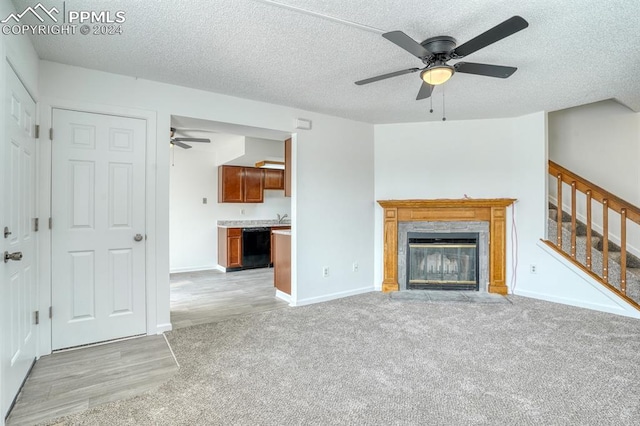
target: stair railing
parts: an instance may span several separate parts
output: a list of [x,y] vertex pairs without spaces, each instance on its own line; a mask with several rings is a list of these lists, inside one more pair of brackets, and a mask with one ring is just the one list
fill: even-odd
[[556,246],[562,253],[562,200],[563,182],[571,187],[571,233],[570,256],[576,262],[577,213],[576,192],[579,191],[586,195],[586,268],[592,273],[592,199],[602,204],[603,222],[602,226],[603,248],[603,268],[601,276],[605,283],[609,283],[609,233],[608,218],[610,209],[620,214],[621,221],[620,226],[620,244],[621,254],[620,259],[621,273],[620,292],[626,296],[626,279],[627,239],[626,234],[627,220],[631,220],[640,226],[640,208],[616,196],[584,178],[564,168],[549,159],[548,171],[557,181],[557,206],[558,210],[557,227],[557,237]]

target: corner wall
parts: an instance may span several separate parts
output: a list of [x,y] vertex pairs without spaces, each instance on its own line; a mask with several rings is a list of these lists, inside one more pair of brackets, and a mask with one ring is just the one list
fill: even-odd
[[[375,125],[375,200],[403,199],[463,198],[465,194],[472,198],[517,198],[516,205],[507,209],[507,282],[510,293],[611,312],[627,314],[619,305],[619,300],[594,288],[587,278],[574,274],[565,263],[560,262],[541,247],[539,241],[546,236],[546,199],[547,129],[546,114],[541,112],[516,118],[506,119]],[[376,205],[375,226],[375,286],[380,289],[382,279],[382,209]],[[529,273],[530,265],[537,265],[537,274]]]

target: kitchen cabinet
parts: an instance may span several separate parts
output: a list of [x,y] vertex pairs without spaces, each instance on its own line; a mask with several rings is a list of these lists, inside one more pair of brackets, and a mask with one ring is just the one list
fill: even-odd
[[290,231],[280,230],[274,233],[275,243],[272,248],[275,252],[274,261],[274,284],[276,289],[286,294],[291,294],[291,240]]
[[262,203],[264,200],[263,192],[264,186],[264,181],[263,170],[251,167],[231,166],[219,166],[218,175],[218,203]]
[[274,251],[275,243],[275,236],[273,232],[273,231],[280,230],[290,230],[292,226],[274,226],[272,227],[271,228],[271,262],[273,265],[274,261],[274,255],[275,249]]
[[242,267],[242,228],[230,228],[218,227],[218,264],[228,269],[238,268]]
[[285,170],[273,169],[264,169],[264,189],[267,190],[271,189],[274,190],[284,190]]
[[292,173],[292,142],[291,138],[285,139],[285,170],[284,189],[284,193],[285,197],[291,197],[292,176],[291,171]]

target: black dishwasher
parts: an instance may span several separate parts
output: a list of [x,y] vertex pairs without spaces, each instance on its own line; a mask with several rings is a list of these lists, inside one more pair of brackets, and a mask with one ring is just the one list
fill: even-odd
[[250,228],[242,228],[242,264],[243,268],[251,268],[268,267],[270,263],[271,230],[267,227],[254,227]]

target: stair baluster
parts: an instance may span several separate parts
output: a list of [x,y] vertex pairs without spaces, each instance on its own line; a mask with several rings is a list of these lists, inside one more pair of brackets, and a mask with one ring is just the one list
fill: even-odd
[[571,257],[575,259],[576,257],[576,237],[577,233],[576,224],[576,183],[574,180],[571,184]]
[[557,237],[557,246],[559,250],[562,250],[562,217],[563,213],[562,206],[562,174],[558,172],[557,177],[557,208],[558,214]]
[[587,223],[586,236],[586,267],[590,270],[592,270],[592,218],[591,207],[592,202],[591,191],[590,189],[586,191],[586,219]]
[[621,250],[621,256],[620,260],[621,270],[621,290],[626,296],[626,264],[627,260],[626,251],[626,218],[627,212],[626,208],[621,208],[621,245],[620,243]]
[[608,200],[605,198],[602,203],[603,205],[603,227],[602,225],[603,233],[603,278],[605,282],[608,282],[608,272],[609,250],[609,244],[608,237],[609,233],[608,228]]

